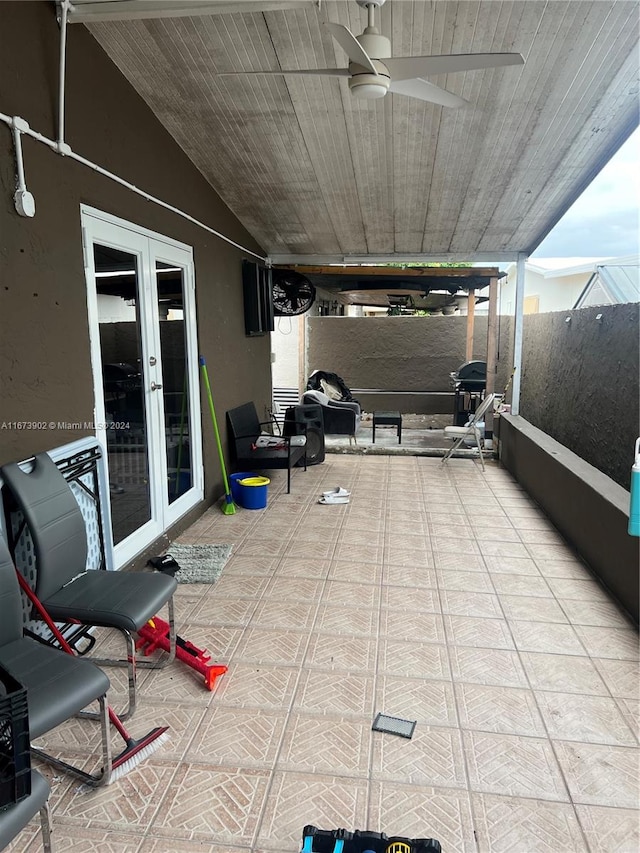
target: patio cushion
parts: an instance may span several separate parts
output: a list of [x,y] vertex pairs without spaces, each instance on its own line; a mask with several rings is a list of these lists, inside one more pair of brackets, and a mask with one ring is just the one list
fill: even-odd
[[42,735],[76,714],[99,696],[106,693],[110,685],[109,679],[101,669],[93,663],[48,646],[29,637],[23,637],[0,647],[0,664],[27,689],[30,734],[32,739]]
[[70,621],[77,620],[83,623],[117,628],[135,632],[151,618],[158,613],[177,588],[177,581],[169,575],[161,573],[139,572],[116,572],[95,570],[85,572],[50,596],[43,604],[55,621]]

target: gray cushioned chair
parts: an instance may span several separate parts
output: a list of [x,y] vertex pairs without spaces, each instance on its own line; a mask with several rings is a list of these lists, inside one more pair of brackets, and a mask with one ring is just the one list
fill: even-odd
[[359,404],[355,402],[333,400],[320,390],[306,390],[303,395],[303,404],[313,404],[321,406],[324,420],[324,432],[328,435],[347,435],[357,443],[356,434],[359,428],[361,419],[361,409]]
[[79,769],[32,747],[32,752],[54,766],[71,773],[93,786],[109,782],[111,770],[111,751],[106,694],[111,683],[105,673],[91,661],[75,657],[23,635],[21,594],[12,559],[5,541],[0,536],[0,663],[27,691],[29,731],[31,739],[40,737],[81,712],[95,700],[99,702],[102,740],[102,767],[96,775],[90,775]]
[[[118,715],[123,720],[132,715],[136,704],[136,666],[157,668],[165,665],[175,658],[176,636],[174,618],[173,596],[178,584],[173,577],[162,573],[86,570],[87,538],[83,515],[68,483],[48,454],[42,453],[35,457],[31,471],[26,473],[17,463],[7,464],[0,469],[1,476],[25,518],[35,549],[35,594],[55,622],[72,622],[115,629],[123,634],[126,645],[126,657],[121,660],[93,658],[99,664],[128,666],[129,704],[127,711]],[[136,659],[134,634],[161,610],[165,603],[168,607],[168,622],[170,626],[170,652],[161,659],[152,661]]]
[[0,810],[0,850],[4,850],[7,845],[24,829],[32,818],[39,812],[40,818],[44,853],[52,853],[50,813],[48,803],[50,788],[47,782],[39,772],[31,770],[31,792],[29,796],[15,804]]

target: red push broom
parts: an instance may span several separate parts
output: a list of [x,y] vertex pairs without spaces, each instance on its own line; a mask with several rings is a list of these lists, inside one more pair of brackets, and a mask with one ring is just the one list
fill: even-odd
[[[108,712],[110,721],[125,742],[125,749],[112,760],[110,777],[106,784],[110,784],[125,775],[133,769],[142,761],[153,753],[164,743],[168,740],[168,727],[157,727],[153,729],[140,739],[134,739],[126,729],[116,714],[110,706]],[[16,568],[16,573],[21,588],[38,612],[53,634],[63,650],[75,657],[74,652],[59,630],[55,623],[20,572]]]

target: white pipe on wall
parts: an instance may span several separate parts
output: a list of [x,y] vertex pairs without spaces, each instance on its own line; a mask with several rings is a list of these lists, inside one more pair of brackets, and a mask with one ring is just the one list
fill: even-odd
[[12,129],[14,142],[16,163],[17,171],[18,191],[26,191],[26,185],[22,149],[21,132],[14,122]]
[[0,112],[0,120],[6,124],[15,131],[16,123],[20,128],[20,132],[29,136],[46,145],[59,154],[70,158],[82,164],[151,202],[179,216],[245,253],[265,263],[266,257],[250,250],[182,210],[140,189],[131,183],[76,153],[65,143],[56,142],[47,138],[31,129],[26,121],[18,117],[12,117]]
[[66,60],[67,23],[69,7],[69,0],[62,0],[61,4],[60,27],[59,75],[58,124],[58,144],[64,144],[65,115],[65,94]]
[[17,174],[17,187],[13,197],[16,210],[19,215],[25,217],[33,217],[35,214],[35,201],[32,194],[27,190],[24,167],[21,135],[28,128],[28,124],[24,121],[18,118],[14,117],[11,126],[14,144]]

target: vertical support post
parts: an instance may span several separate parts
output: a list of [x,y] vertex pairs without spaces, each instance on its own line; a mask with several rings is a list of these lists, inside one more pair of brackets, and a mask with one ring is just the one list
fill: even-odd
[[519,252],[517,261],[515,307],[513,349],[513,369],[511,411],[512,415],[519,415],[522,366],[523,324],[523,316],[525,281],[525,264],[527,255]]
[[306,388],[307,366],[306,323],[307,325],[306,315],[302,315],[298,317],[298,391],[300,400],[302,400],[302,396]]
[[466,328],[466,344],[465,361],[469,361],[473,359],[474,330],[475,310],[475,291],[470,289],[468,293],[467,325]]
[[[487,368],[486,391],[487,395],[495,392],[495,383],[497,368],[497,353],[498,349],[497,334],[498,327],[497,318],[498,294],[498,277],[491,277],[489,291],[489,304],[487,334]],[[493,407],[486,412],[485,423],[485,435],[488,440],[493,438]]]

